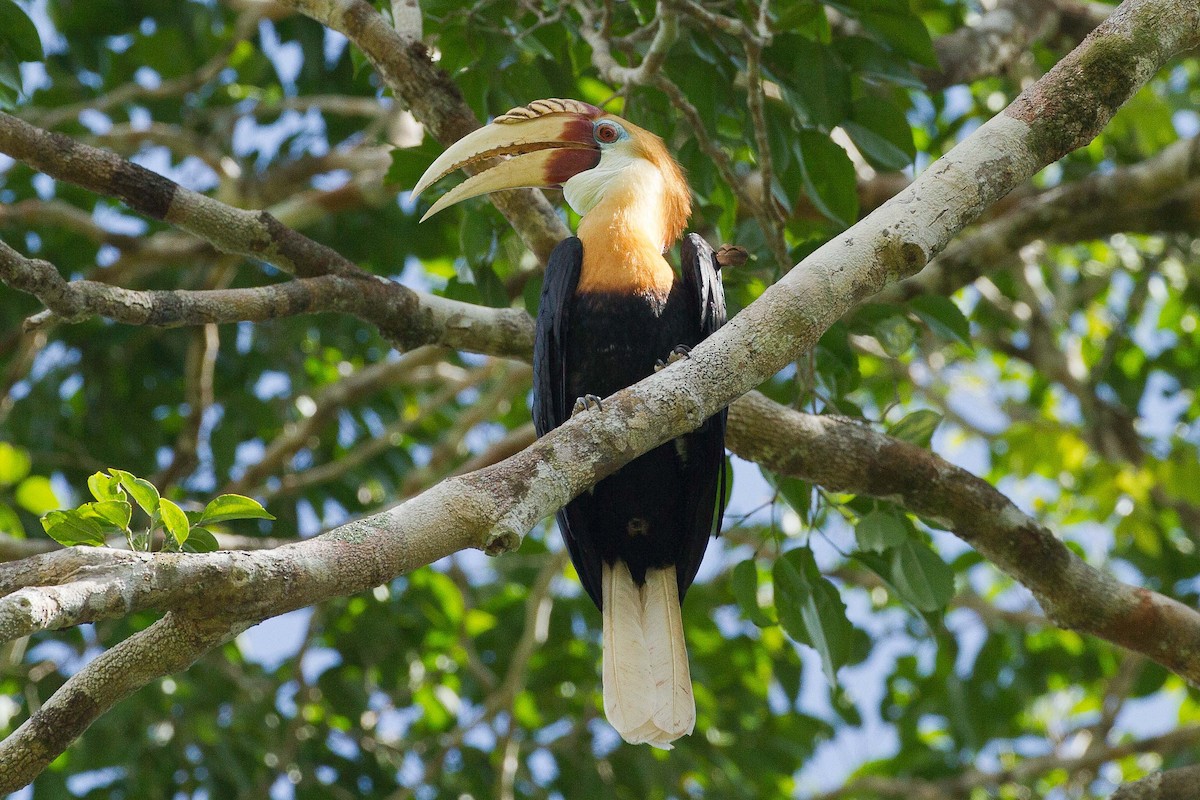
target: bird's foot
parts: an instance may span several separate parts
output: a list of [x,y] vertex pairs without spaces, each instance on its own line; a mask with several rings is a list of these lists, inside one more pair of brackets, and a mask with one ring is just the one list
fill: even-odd
[[690,357],[691,347],[686,345],[680,344],[673,348],[667,359],[667,364],[669,365]]
[[603,411],[601,398],[592,394],[586,394],[576,399],[572,412],[572,417],[589,410],[594,406],[597,411]]
[[673,348],[669,354],[665,362],[661,359],[656,360],[655,368],[655,372],[658,372],[673,364],[690,356],[691,347],[680,344]]

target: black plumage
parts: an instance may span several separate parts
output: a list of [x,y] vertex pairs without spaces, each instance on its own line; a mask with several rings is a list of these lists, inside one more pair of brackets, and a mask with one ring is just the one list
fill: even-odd
[[[538,314],[534,352],[533,420],[539,436],[566,422],[578,397],[589,394],[605,397],[644,378],[678,345],[694,346],[726,322],[725,301],[713,249],[697,234],[687,234],[681,244],[681,281],[677,278],[666,295],[631,286],[629,291],[577,292],[583,257],[583,244],[574,236],[559,243],[549,258]],[[601,607],[601,562],[625,561],[637,585],[644,583],[647,569],[675,565],[680,600],[695,577],[710,537],[720,530],[726,482],[724,448],[726,413],[723,409],[694,431],[638,457],[560,510],[558,523],[581,581],[597,606]]]

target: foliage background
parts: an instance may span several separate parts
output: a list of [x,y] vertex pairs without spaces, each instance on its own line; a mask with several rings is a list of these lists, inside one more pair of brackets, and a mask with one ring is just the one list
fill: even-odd
[[[598,617],[573,578],[551,525],[499,560],[467,552],[366,593],[273,620],[116,706],[20,797],[596,797],[1100,797],[1151,769],[1194,762],[1200,731],[1195,695],[1178,676],[1102,641],[1053,628],[1023,589],[949,534],[884,502],[829,493],[738,460],[726,533],[713,547],[685,613],[698,708],[697,732],[669,756],[620,744],[598,708]],[[1197,458],[1196,184],[1180,173],[1166,192],[1079,200],[1029,221],[1017,216],[1070,186],[1153,166],[1167,148],[1200,132],[1197,64],[1175,62],[1125,107],[1101,137],[1042,173],[966,237],[952,278],[894,290],[837,323],[811,355],[760,388],[777,402],[857,419],[933,449],[992,482],[1104,569],[1195,606],[1200,463]],[[756,35],[723,33],[714,18],[684,3],[679,34],[654,80],[623,90],[606,82],[583,29],[602,22],[617,59],[636,63],[656,32],[653,2],[548,4],[422,2],[424,38],[480,120],[540,97],[576,97],[606,106],[664,137],[688,172],[697,207],[691,224],[711,241],[743,244],[754,259],[724,276],[733,313],[798,260],[858,219],[1008,102],[1078,42],[1079,4],[1035,3],[1046,17],[1009,55],[959,81],[947,77],[948,41],[1021,4],[948,2],[718,3],[717,11]],[[148,477],[184,507],[229,490],[258,496],[279,521],[230,527],[243,537],[302,537],[397,502],[455,471],[497,459],[528,440],[528,367],[503,359],[425,348],[402,357],[365,321],[336,313],[164,331],[101,320],[21,328],[41,305],[5,287],[0,315],[0,521],[10,559],[43,537],[37,515],[84,501],[87,475],[114,466]],[[18,117],[107,149],[238,207],[264,208],[373,273],[458,300],[535,310],[541,269],[497,211],[480,200],[417,225],[417,205],[404,192],[437,151],[345,38],[280,7],[246,2],[20,2],[37,26],[44,59],[10,0],[0,0],[0,65],[0,94]],[[0,155],[0,239],[77,277],[139,289],[250,287],[288,280],[273,267],[232,256]],[[19,640],[0,651],[0,730],[8,733],[85,662],[154,619],[141,615]],[[837,589],[818,626],[830,642],[813,650],[793,575]]]

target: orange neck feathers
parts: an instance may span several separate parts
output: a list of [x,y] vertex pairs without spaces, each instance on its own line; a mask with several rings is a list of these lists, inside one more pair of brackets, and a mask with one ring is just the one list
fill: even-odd
[[683,234],[691,207],[690,195],[681,170],[658,137],[630,124],[635,145],[628,154],[607,154],[596,168],[580,176],[589,175],[589,185],[578,187],[591,201],[580,222],[578,235],[583,244],[583,263],[578,290],[584,292],[608,291],[645,293],[666,296],[675,280],[675,273],[662,254]]

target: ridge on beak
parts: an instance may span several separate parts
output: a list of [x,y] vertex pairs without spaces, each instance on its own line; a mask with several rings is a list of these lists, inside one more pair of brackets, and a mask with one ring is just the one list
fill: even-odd
[[[593,121],[605,114],[600,108],[575,100],[552,99],[536,101],[527,106],[516,108],[497,118],[490,124],[474,131],[447,148],[429,167],[411,191],[414,198],[435,182],[457,169],[484,166],[481,170],[437,200],[423,216],[421,222],[449,206],[466,199],[499,190],[532,187],[560,186],[576,174],[596,166],[600,159],[600,150],[593,133]],[[500,156],[511,156],[489,167],[480,163]]]

